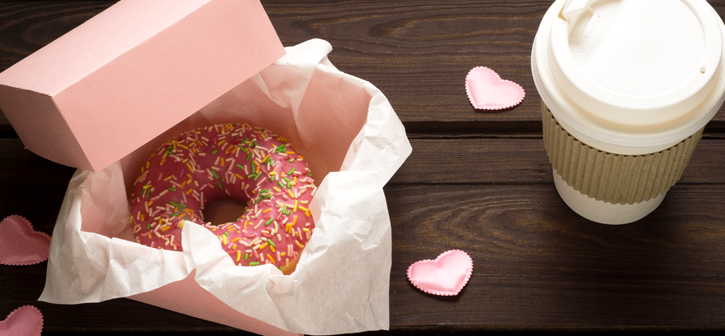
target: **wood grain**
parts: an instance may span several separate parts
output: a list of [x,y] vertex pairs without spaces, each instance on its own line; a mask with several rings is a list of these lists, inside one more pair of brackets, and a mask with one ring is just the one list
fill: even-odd
[[[410,139],[413,150],[412,154],[391,180],[391,184],[553,184],[552,169],[545,152],[542,139],[500,138],[460,138],[458,139]],[[681,179],[677,184],[725,184],[725,141],[721,139],[702,139],[698,145]]]
[[[388,98],[403,122],[435,122],[439,128],[450,122],[535,121],[540,119],[540,99],[535,88],[530,68],[530,56],[533,40],[541,20],[552,1],[412,1],[329,2],[322,6],[318,1],[280,2],[262,2],[284,45],[293,45],[311,38],[322,38],[332,43],[334,49],[329,58],[339,69],[369,81],[378,87]],[[480,112],[471,107],[464,90],[464,79],[469,69],[482,64],[498,72],[501,77],[521,84],[528,96],[519,106],[500,112]],[[721,16],[725,15],[725,1],[709,1]],[[715,118],[719,125],[725,119],[725,108]]]
[[[678,186],[670,193],[661,207],[643,221],[625,226],[605,226],[588,222],[574,213],[561,201],[552,185],[480,186],[451,185],[447,186],[392,186],[385,189],[393,226],[393,264],[391,274],[391,320],[396,326],[467,327],[491,331],[523,328],[540,330],[611,329],[627,326],[647,329],[722,326],[724,318],[725,273],[719,269],[725,260],[725,248],[721,243],[725,233],[722,223],[725,212],[721,205],[725,198],[722,188],[711,186]],[[466,250],[474,261],[474,275],[459,297],[445,298],[431,296],[414,289],[405,279],[405,269],[420,258],[433,258],[443,251],[454,248]],[[687,200],[698,198],[696,204]]]
[[[434,331],[444,327],[448,331],[526,329],[541,330],[583,329],[588,330],[609,329],[621,326],[682,328],[720,325],[725,306],[725,244],[724,209],[725,191],[721,186],[725,156],[693,155],[689,180],[676,185],[656,212],[639,223],[623,226],[604,226],[591,223],[576,215],[560,200],[551,181],[551,174],[539,139],[453,139],[444,141],[413,139],[414,154],[385,189],[393,231],[393,263],[391,273],[391,328],[400,330]],[[44,312],[48,331],[228,331],[232,329],[127,300],[114,300],[100,304],[63,306],[35,302],[44,284],[44,264],[28,267],[0,266],[0,291],[7,292],[0,301],[0,311],[9,311],[22,304],[34,303]],[[9,182],[0,192],[0,214],[20,213],[28,216],[39,230],[50,233],[72,169],[49,162],[25,150],[17,139],[0,139],[0,180]],[[464,249],[474,258],[474,278],[457,298],[441,298],[425,294],[412,287],[405,277],[405,270],[413,262],[453,248]],[[725,153],[722,140],[702,140],[702,153]],[[487,157],[488,165],[475,165],[479,170],[463,175],[476,157]],[[140,327],[134,323],[139,315],[158,317]],[[432,178],[414,172],[433,171]],[[538,163],[538,169],[522,168],[533,163]],[[438,153],[434,159],[424,154],[428,151]],[[11,168],[18,165],[25,168],[22,172]]]
[[[116,1],[11,1],[0,3],[0,72],[6,69],[86,21],[112,5]],[[0,137],[17,137],[4,114],[0,111]]]
[[[621,226],[598,225],[579,217],[561,201],[552,182],[551,169],[541,141],[540,102],[530,72],[530,49],[538,25],[551,0],[495,1],[374,0],[362,1],[261,0],[285,47],[314,38],[324,38],[334,46],[329,59],[341,70],[371,82],[385,93],[406,127],[413,147],[412,155],[384,189],[392,224],[393,242],[390,294],[390,333],[370,332],[366,334],[430,335],[522,331],[586,331],[651,330],[660,331],[725,330],[725,188],[725,109],[721,110],[708,127],[683,176],[654,213],[637,223]],[[0,266],[0,318],[21,305],[32,304],[43,310],[46,334],[106,332],[203,333],[246,333],[227,327],[125,299],[82,305],[55,305],[36,301],[44,286],[46,263],[23,267]],[[5,117],[0,114],[0,217],[18,213],[30,219],[37,230],[51,234],[69,180],[75,169],[55,164],[26,151]],[[0,1],[0,72],[116,2],[110,1]],[[457,297],[434,297],[412,287],[404,273],[414,261],[432,258],[452,248],[464,249],[474,260],[474,277]],[[528,93],[524,102],[515,108],[491,114],[473,110],[464,93],[463,80],[471,67],[487,65],[506,78],[520,83]],[[708,2],[725,17],[725,0]]]
[[[624,226],[603,226],[586,221],[568,209],[558,197],[553,185],[394,185],[386,188],[393,233],[393,262],[391,272],[391,328],[398,329],[465,331],[471,329],[490,331],[514,329],[525,330],[609,330],[627,326],[645,329],[664,328],[717,327],[725,320],[725,273],[722,265],[725,261],[724,228],[725,210],[719,206],[725,199],[722,187],[702,185],[677,186],[654,214],[635,224]],[[44,266],[20,267],[0,266],[0,285],[7,293],[0,302],[0,311],[30,303],[37,304],[45,314],[48,331],[223,331],[227,328],[126,300],[114,300],[100,304],[63,306],[35,302],[44,281]],[[458,297],[446,298],[427,295],[412,287],[405,277],[405,270],[415,260],[434,257],[441,252],[453,248],[463,249],[473,257],[475,271],[471,280]],[[153,316],[140,327],[137,323],[139,316]]]
[[[448,1],[441,3],[430,1],[372,1],[321,6],[314,2],[302,3],[288,9],[288,3],[264,3],[282,42],[289,46],[311,38],[322,38],[332,43],[334,50],[329,59],[341,70],[370,81],[384,92],[403,121],[435,121],[535,119],[538,115],[537,96],[529,68],[521,65],[529,64],[532,43],[539,23],[549,5],[547,1]],[[497,71],[502,77],[521,83],[528,94],[528,99],[508,113],[480,113],[472,108],[464,91],[464,79],[469,69],[479,65],[486,65]]]
[[[538,122],[540,101],[530,70],[530,56],[532,43],[542,17],[553,1],[539,0],[525,1],[463,0],[442,2],[431,0],[409,1],[261,1],[283,44],[288,47],[316,37],[330,41],[334,49],[329,57],[339,69],[369,81],[382,90],[404,123],[415,131],[423,130],[445,132],[456,132],[461,123],[475,123],[479,127],[468,127],[477,134],[494,122]],[[0,72],[114,3],[114,1],[94,1],[88,2],[68,1],[48,2],[33,1],[0,3]],[[497,71],[502,77],[520,83],[527,92],[527,97],[519,106],[499,112],[481,112],[472,108],[464,91],[464,79],[470,68],[485,65]],[[725,130],[725,109],[721,109],[715,118],[712,127]],[[725,15],[725,0],[709,1],[721,16]],[[7,121],[3,115],[0,119],[0,130],[10,130]]]

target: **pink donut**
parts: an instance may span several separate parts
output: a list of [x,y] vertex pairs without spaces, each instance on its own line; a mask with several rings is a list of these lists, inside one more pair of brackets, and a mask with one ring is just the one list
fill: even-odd
[[[186,132],[164,144],[141,168],[141,174],[135,182],[130,201],[131,216],[130,221],[137,242],[153,248],[181,251],[181,232],[185,221],[191,221],[204,226],[214,233],[236,265],[247,266],[273,264],[286,274],[293,273],[300,254],[309,240],[314,229],[314,221],[307,206],[317,190],[309,169],[303,159],[285,139],[267,130],[243,124],[220,124]],[[204,205],[222,198],[235,199],[248,204],[243,214],[236,222],[214,225],[204,222]]]

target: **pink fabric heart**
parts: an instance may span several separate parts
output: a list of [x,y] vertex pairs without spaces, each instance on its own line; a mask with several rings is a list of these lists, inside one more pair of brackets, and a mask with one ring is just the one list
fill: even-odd
[[510,108],[522,102],[525,96],[525,90],[518,84],[508,80],[503,80],[496,72],[489,68],[480,66],[471,69],[466,77],[466,91],[470,101],[474,108],[488,110],[498,110]]
[[6,319],[0,322],[0,335],[5,336],[40,336],[43,328],[43,316],[39,309],[31,305],[27,305],[16,309],[8,315]]
[[50,240],[50,236],[42,232],[34,231],[31,223],[23,217],[18,215],[12,215],[7,217],[0,222],[0,264],[7,265],[32,265],[47,260],[49,251]]
[[446,296],[452,296],[457,295],[469,280],[472,273],[473,265],[472,260],[468,254],[460,250],[449,250],[441,254],[434,260],[423,260],[415,262],[409,267],[407,272],[408,278],[414,286],[423,291],[430,294]]

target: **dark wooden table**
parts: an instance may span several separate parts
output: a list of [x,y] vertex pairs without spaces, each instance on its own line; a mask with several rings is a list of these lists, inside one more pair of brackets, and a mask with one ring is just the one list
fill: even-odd
[[[383,91],[405,125],[414,152],[385,188],[393,231],[392,266],[390,280],[390,330],[402,334],[439,334],[485,331],[596,331],[619,330],[652,331],[725,330],[725,123],[725,110],[721,110],[708,127],[683,177],[655,212],[635,224],[608,227],[587,221],[570,210],[557,195],[541,137],[540,102],[530,71],[530,53],[537,26],[552,1],[412,1],[408,0],[344,1],[262,1],[285,47],[313,38],[324,38],[335,47],[329,58],[340,70],[368,80]],[[101,303],[64,306],[36,301],[44,286],[46,262],[23,267],[0,266],[0,319],[19,306],[29,304],[39,306],[45,317],[45,332],[239,332],[230,328],[122,298]],[[75,169],[52,163],[26,150],[4,116],[0,115],[0,218],[17,213],[30,219],[38,230],[51,233],[68,182]],[[111,5],[115,1],[0,2],[0,72]],[[456,297],[435,297],[419,291],[407,281],[405,271],[410,264],[454,248],[465,250],[474,260],[474,274],[465,289]],[[483,65],[496,70],[502,77],[520,83],[527,92],[525,102],[514,108],[490,114],[472,109],[464,91],[464,79],[470,68]],[[712,0],[711,5],[725,16],[725,0]]]

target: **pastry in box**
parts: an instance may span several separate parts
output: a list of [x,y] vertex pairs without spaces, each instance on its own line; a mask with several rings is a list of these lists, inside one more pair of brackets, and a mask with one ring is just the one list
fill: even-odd
[[[126,297],[201,318],[263,334],[305,333],[312,334],[346,333],[388,328],[388,296],[391,244],[390,221],[382,188],[412,151],[399,119],[383,94],[368,82],[338,71],[326,58],[332,47],[323,40],[312,40],[277,52],[280,41],[264,39],[274,32],[258,1],[159,1],[151,5],[124,0],[0,75],[0,105],[27,147],[43,157],[80,168],[71,180],[53,234],[45,289],[39,300],[62,304],[78,304]],[[180,235],[183,251],[161,250],[136,243],[130,225],[129,197],[140,168],[162,143],[190,129],[228,123],[245,123],[277,132],[292,143],[308,164],[318,188],[308,208],[317,225],[292,274],[286,275],[272,265],[237,267],[212,232],[187,220]],[[71,62],[81,59],[74,68],[58,61]]]

